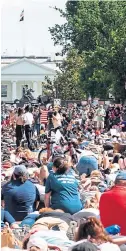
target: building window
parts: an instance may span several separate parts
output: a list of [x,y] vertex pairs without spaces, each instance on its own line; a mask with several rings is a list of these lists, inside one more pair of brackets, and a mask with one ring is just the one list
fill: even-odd
[[1,97],[7,97],[7,85],[1,85]]

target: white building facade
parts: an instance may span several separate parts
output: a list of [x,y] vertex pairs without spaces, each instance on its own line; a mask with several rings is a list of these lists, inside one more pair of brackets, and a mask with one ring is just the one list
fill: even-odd
[[34,91],[34,97],[36,98],[40,95],[42,95],[42,83],[45,82],[45,76],[48,76],[52,81],[56,75],[56,71],[43,65],[36,63],[31,60],[24,58],[22,59],[14,62],[1,68],[1,101],[8,102],[14,102],[15,99],[19,99],[22,97],[22,93],[24,85],[28,85],[28,88],[32,88]]

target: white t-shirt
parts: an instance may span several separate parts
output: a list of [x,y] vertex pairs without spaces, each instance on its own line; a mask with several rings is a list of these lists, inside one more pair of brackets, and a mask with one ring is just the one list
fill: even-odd
[[32,113],[28,112],[23,115],[24,122],[25,120],[25,125],[30,125],[31,126],[33,122],[33,117]]

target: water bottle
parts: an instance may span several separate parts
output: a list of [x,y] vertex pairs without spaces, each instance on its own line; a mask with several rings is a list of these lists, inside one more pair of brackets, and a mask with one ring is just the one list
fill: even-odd
[[111,225],[113,226],[110,226],[106,228],[105,227],[106,232],[107,232],[112,235],[115,235],[120,233],[120,228],[121,230],[120,226],[116,225]]

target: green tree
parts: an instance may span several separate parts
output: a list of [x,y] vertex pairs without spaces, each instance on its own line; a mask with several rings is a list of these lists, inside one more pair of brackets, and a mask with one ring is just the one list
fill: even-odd
[[59,67],[60,71],[57,71],[57,76],[52,82],[47,76],[45,79],[46,81],[44,86],[45,92],[45,94],[50,93],[51,93],[52,96],[55,97],[63,99],[67,99],[71,100],[72,99],[76,99],[76,100],[81,98],[82,100],[85,96],[85,94],[82,86],[79,84],[81,71],[83,69],[84,65],[84,61],[82,55],[78,55],[78,54],[77,50],[73,50],[75,49],[71,50],[70,50],[68,54],[66,60],[65,58],[60,66],[59,64]]
[[76,84],[79,88],[86,91],[84,92],[87,94],[91,93],[93,97],[96,96],[107,98],[109,90],[111,87],[116,97],[124,99],[126,94],[124,88],[126,80],[126,55],[125,51],[126,45],[126,1],[105,1],[95,0],[93,1],[67,1],[65,13],[61,9],[54,8],[60,12],[60,14],[66,18],[66,23],[60,26],[61,25],[56,24],[55,27],[49,29],[51,33],[55,45],[59,44],[63,46],[62,54],[66,53],[67,57],[66,62],[68,63],[68,67],[62,65],[62,78],[67,78],[70,73],[69,65],[70,55],[69,51],[76,50],[77,54],[79,54],[75,56],[81,57],[84,66],[80,69],[77,68],[78,72],[78,78]]

